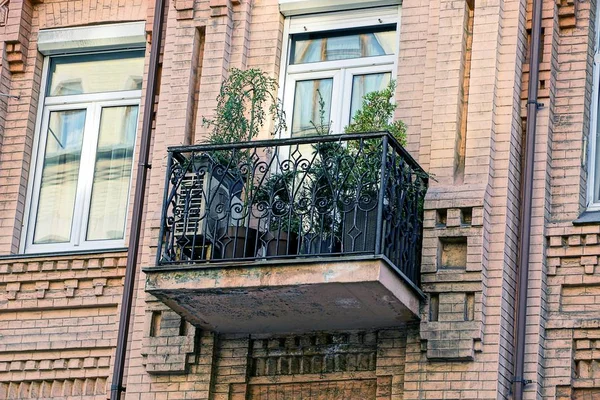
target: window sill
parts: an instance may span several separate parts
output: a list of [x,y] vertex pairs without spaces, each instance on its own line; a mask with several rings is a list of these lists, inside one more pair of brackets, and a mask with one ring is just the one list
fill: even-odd
[[123,247],[122,248],[104,249],[86,250],[51,252],[29,253],[20,254],[0,255],[0,260],[28,259],[32,258],[49,257],[73,256],[80,255],[93,255],[97,254],[118,253],[126,252],[129,248]]
[[581,214],[579,216],[576,220],[573,221],[573,225],[577,226],[590,225],[600,224],[600,210],[594,210],[592,211],[585,211]]

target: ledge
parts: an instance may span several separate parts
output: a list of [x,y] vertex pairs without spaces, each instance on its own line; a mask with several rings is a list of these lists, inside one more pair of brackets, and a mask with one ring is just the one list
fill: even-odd
[[128,251],[127,247],[122,248],[107,249],[95,250],[85,250],[71,251],[55,252],[33,253],[14,254],[6,255],[0,255],[0,261],[7,260],[34,259],[35,258],[53,258],[69,256],[76,256],[80,255],[87,256],[92,256],[102,254],[122,253]]
[[419,319],[419,310],[422,297],[383,257],[362,260],[332,259],[323,258],[310,263],[300,262],[280,264],[266,263],[255,263],[237,266],[204,268],[199,266],[191,266],[187,268],[144,268],[146,275],[145,290],[157,298],[188,321],[202,329],[222,333],[298,333],[310,331],[329,330],[379,329],[395,327]]
[[386,263],[387,266],[396,272],[403,281],[422,299],[426,299],[426,296],[419,286],[413,282],[385,256],[365,255],[342,255],[337,257],[325,257],[303,258],[290,257],[278,259],[271,259],[224,261],[190,264],[171,264],[142,267],[142,272],[149,274],[160,272],[177,272],[192,271],[200,269],[246,268],[259,267],[291,266],[295,266],[317,264],[330,264],[342,262],[355,262],[375,260],[379,260]]
[[600,224],[600,210],[595,210],[593,211],[585,211],[581,214],[579,216],[576,220],[573,221],[573,225],[577,226],[590,225]]

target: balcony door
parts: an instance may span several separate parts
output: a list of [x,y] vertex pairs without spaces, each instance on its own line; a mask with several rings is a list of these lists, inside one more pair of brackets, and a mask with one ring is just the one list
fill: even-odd
[[397,58],[399,38],[398,24],[399,18],[399,7],[360,10],[360,17],[356,17],[357,12],[341,12],[288,18],[286,27],[288,40],[286,49],[285,80],[283,87],[283,96],[288,125],[284,137],[297,137],[327,133],[342,133],[361,106],[364,95],[373,91],[384,89],[396,75]]

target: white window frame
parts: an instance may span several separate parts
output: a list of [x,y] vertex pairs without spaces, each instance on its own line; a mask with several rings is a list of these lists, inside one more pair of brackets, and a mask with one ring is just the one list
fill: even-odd
[[[280,85],[279,96],[283,101],[284,109],[288,122],[287,130],[280,133],[279,138],[287,138],[291,137],[295,91],[296,81],[315,79],[333,78],[333,84],[330,115],[331,129],[332,133],[342,133],[345,126],[349,124],[351,101],[352,81],[353,75],[358,75],[390,72],[392,80],[396,80],[397,75],[400,34],[401,6],[364,9],[358,11],[347,11],[333,12],[286,18],[284,26],[284,37],[280,75],[283,81]],[[290,65],[292,35],[302,33],[314,33],[356,28],[365,28],[382,26],[396,23],[396,53],[391,55],[298,64]]]
[[[127,199],[130,193],[136,156],[137,128],[139,122],[141,101],[141,90],[122,91],[46,97],[49,80],[49,70],[51,58],[66,57],[75,55],[98,54],[96,53],[72,53],[45,57],[42,72],[41,89],[32,155],[31,170],[27,193],[20,245],[20,253],[39,253],[114,249],[125,247],[125,232],[123,238],[112,240],[100,240],[86,241],[89,213],[101,114],[102,108],[116,106],[138,106],[136,126],[136,138],[133,145],[134,155],[132,162],[130,180]],[[74,207],[70,242],[34,244],[33,241],[38,209],[41,180],[43,168],[49,116],[52,111],[74,110],[86,109],[86,116],[77,185],[77,192]],[[138,46],[127,50],[145,50]],[[129,200],[126,206],[125,215],[128,216]],[[128,218],[124,220],[125,227]],[[101,53],[111,52],[107,50]]]
[[281,13],[286,17],[296,15],[308,14],[322,12],[326,12],[357,9],[362,10],[366,8],[385,6],[399,5],[403,2],[400,0],[329,0],[325,1],[321,0],[279,0],[279,8]]
[[595,181],[600,171],[597,171],[600,167],[596,162],[596,154],[598,143],[599,121],[598,108],[600,93],[600,13],[600,3],[597,8],[596,17],[593,69],[593,86],[590,110],[590,131],[588,137],[588,143],[587,166],[588,170],[587,189],[587,211],[600,211],[600,200],[594,203],[594,195]]

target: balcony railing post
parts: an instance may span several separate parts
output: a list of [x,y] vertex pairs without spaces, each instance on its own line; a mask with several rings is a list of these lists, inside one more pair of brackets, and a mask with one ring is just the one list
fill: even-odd
[[384,198],[386,189],[387,181],[385,178],[386,170],[388,146],[388,136],[384,135],[382,138],[382,149],[380,171],[380,183],[378,199],[376,228],[375,251],[374,250],[375,255],[380,255],[383,251],[382,247],[383,233],[383,214]]
[[163,251],[163,247],[164,231],[166,225],[165,222],[167,211],[169,206],[167,202],[168,196],[171,173],[173,158],[173,153],[169,151],[168,154],[166,170],[165,179],[162,208],[160,224],[159,237],[159,241],[157,249],[156,260],[156,265],[160,265]]

